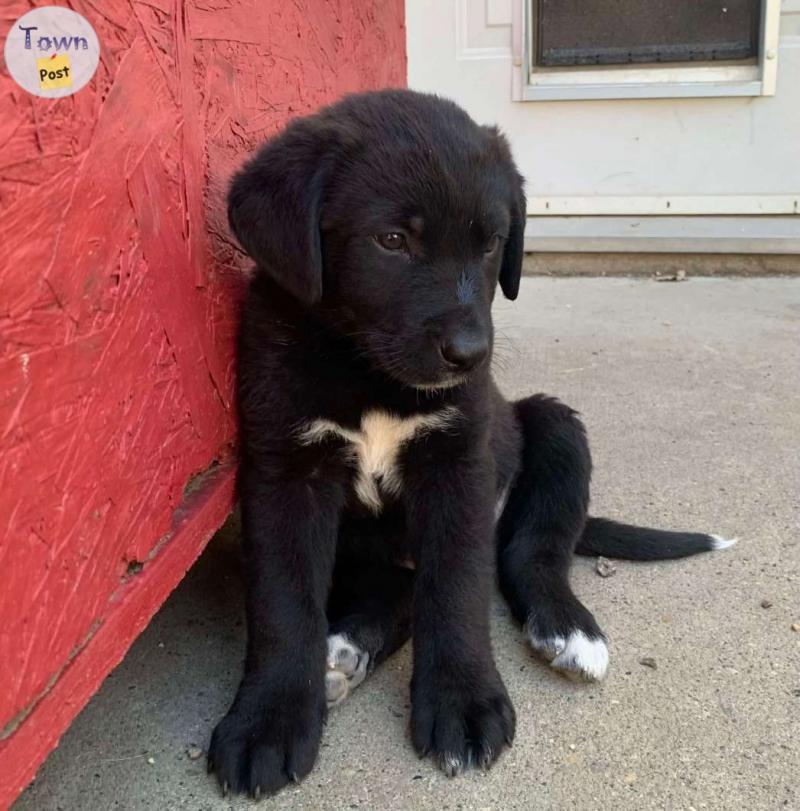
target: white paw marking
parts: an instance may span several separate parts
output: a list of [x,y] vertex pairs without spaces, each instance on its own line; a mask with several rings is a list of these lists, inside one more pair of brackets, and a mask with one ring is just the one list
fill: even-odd
[[430,431],[447,429],[458,414],[458,409],[450,405],[436,412],[401,418],[384,411],[376,410],[363,413],[359,429],[347,428],[330,420],[318,419],[306,424],[299,433],[299,441],[304,445],[319,443],[332,436],[341,438],[348,442],[348,451],[358,466],[355,487],[356,494],[361,502],[377,514],[382,510],[381,490],[392,495],[398,495],[402,489],[402,478],[397,462],[399,451],[406,443]]
[[555,657],[563,651],[566,645],[565,639],[560,636],[556,636],[548,638],[542,638],[537,635],[529,627],[528,632],[528,637],[533,648],[548,661],[552,661]]
[[608,668],[609,656],[606,641],[602,638],[590,638],[583,631],[575,630],[566,638],[561,637],[541,638],[529,630],[528,634],[532,647],[551,663],[551,667],[569,676],[574,676],[590,681],[598,681],[603,679]]
[[738,538],[727,539],[719,535],[713,534],[710,536],[712,540],[711,547],[713,551],[722,550],[730,547],[734,545],[738,542]]
[[464,765],[462,759],[459,755],[452,753],[443,753],[440,757],[440,767],[445,774],[449,777],[455,777],[463,771]]
[[366,678],[369,659],[369,654],[361,649],[344,634],[335,634],[329,636],[327,640],[328,649],[327,662],[327,670],[325,680],[326,698],[329,708],[338,705]]

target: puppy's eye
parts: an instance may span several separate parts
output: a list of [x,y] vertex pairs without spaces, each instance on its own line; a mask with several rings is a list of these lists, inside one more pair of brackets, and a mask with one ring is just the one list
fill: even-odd
[[381,234],[375,236],[375,239],[382,248],[391,251],[397,251],[407,249],[406,240],[403,234],[393,232]]
[[498,248],[501,242],[501,238],[499,234],[494,234],[490,239],[484,248],[485,254],[491,254],[495,252]]

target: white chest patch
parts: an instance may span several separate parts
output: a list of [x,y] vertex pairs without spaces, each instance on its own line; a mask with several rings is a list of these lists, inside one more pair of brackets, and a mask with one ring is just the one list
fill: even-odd
[[376,513],[380,512],[382,505],[381,491],[394,495],[398,495],[402,488],[402,479],[397,464],[398,455],[403,445],[425,433],[447,428],[458,413],[457,409],[451,406],[434,413],[401,418],[384,411],[375,410],[363,414],[359,429],[346,428],[330,420],[318,419],[307,424],[299,433],[300,442],[305,445],[323,441],[332,436],[344,439],[348,444],[348,451],[356,461],[358,469],[355,484],[356,493],[360,501]]

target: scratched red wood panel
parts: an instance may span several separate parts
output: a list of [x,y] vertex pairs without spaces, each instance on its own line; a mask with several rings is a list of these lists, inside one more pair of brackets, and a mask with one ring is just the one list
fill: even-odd
[[[348,91],[405,83],[403,0],[195,0],[75,0],[69,4],[93,23],[103,49],[98,72],[87,88],[60,101],[33,98],[0,72],[0,501],[0,806],[10,803],[65,728],[177,582],[231,506],[235,431],[232,400],[235,315],[246,261],[228,238],[223,199],[228,178],[245,153],[295,115],[308,112]],[[7,1],[0,14],[3,31],[35,4]]]

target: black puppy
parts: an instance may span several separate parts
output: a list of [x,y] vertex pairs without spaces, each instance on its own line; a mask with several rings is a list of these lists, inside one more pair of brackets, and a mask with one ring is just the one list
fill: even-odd
[[568,573],[573,552],[642,559],[679,557],[728,545],[713,535],[660,532],[587,517],[591,460],[583,426],[572,409],[541,394],[510,404],[499,393],[490,375],[493,333],[490,309],[498,282],[506,298],[515,299],[520,282],[525,214],[523,186],[504,138],[495,129],[477,126],[457,105],[433,96],[397,90],[356,95],[291,125],[262,148],[233,181],[229,199],[230,226],[256,266],[243,307],[239,351],[239,396],[242,444],[240,475],[248,637],[244,676],[231,709],[214,731],[208,759],[225,790],[271,793],[312,770],[327,710],[409,638],[414,642],[411,725],[413,745],[420,754],[430,754],[450,776],[471,765],[487,767],[514,738],[515,714],[491,654],[488,608],[494,576],[534,648],[559,670],[589,679],[603,678],[608,662],[606,640],[592,615],[571,592]]

